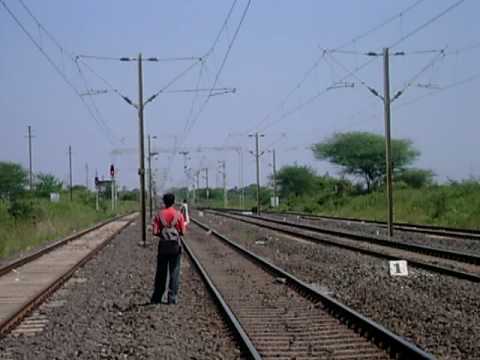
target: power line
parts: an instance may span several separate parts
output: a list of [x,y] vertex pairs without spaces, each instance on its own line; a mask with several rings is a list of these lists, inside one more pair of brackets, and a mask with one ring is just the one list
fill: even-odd
[[[300,81],[289,91],[284,99],[280,101],[280,103],[275,106],[275,109],[266,115],[250,132],[257,129],[272,116],[272,112],[278,109],[283,107],[290,98],[296,91],[302,87],[305,82],[320,64],[322,60],[325,56],[325,51],[322,51],[322,53],[307,70],[303,75]],[[339,50],[344,48],[350,44],[355,43],[360,40],[366,37],[384,27],[392,22],[398,18],[403,16],[414,9],[426,0],[419,0],[417,1],[400,12],[388,18],[384,21],[379,24],[374,26],[368,30],[338,46],[333,50]]]
[[[3,6],[15,22],[21,29],[35,46],[40,53],[46,58],[48,62],[60,76],[75,93],[80,99],[83,104],[86,108],[89,114],[102,129],[103,124],[99,121],[86,102],[83,98],[78,90],[68,78],[65,74],[52,59],[39,43],[35,39],[11,10],[6,4],[4,0],[0,0]],[[111,142],[111,138],[107,139]],[[104,130],[109,131],[105,128]]]
[[79,58],[76,58],[76,63],[81,62],[84,67],[93,74],[97,77],[103,82],[104,82],[111,91],[115,93],[119,96],[124,99],[128,97],[124,95],[124,94],[117,89],[113,87],[113,86],[106,78],[102,76],[91,67],[88,63],[84,61]]
[[461,86],[476,80],[480,79],[480,72],[467,77],[463,79],[449,84],[439,89],[431,91],[426,94],[420,96],[411,100],[398,104],[395,108],[400,108],[416,103],[421,100],[427,97],[433,96],[456,87]]
[[403,36],[398,40],[388,47],[393,48],[407,39],[411,37],[439,19],[466,1],[464,0],[459,0],[439,13],[435,16]]
[[329,53],[328,55],[333,62],[342,68],[345,72],[349,73],[364,87],[370,92],[377,96],[381,98],[381,97],[375,89],[367,84],[354,72],[348,69],[345,65],[340,62]]
[[228,46],[227,50],[225,54],[220,67],[215,77],[214,83],[213,84],[211,88],[214,89],[217,83],[222,72],[234,43],[238,35],[244,21],[248,12],[249,8],[251,4],[251,0],[248,0],[247,5],[246,5],[241,17],[240,21]]
[[344,81],[348,79],[358,72],[377,60],[377,57],[372,57],[367,61],[360,65],[355,68],[347,74],[320,91],[315,94],[289,110],[280,115],[278,118],[268,123],[259,130],[264,131],[279,122],[292,115],[296,113],[305,107],[316,101],[317,99],[326,94],[329,90],[330,86],[336,83]]
[[480,48],[480,42],[477,42],[470,45],[460,48],[452,50],[448,52],[446,52],[446,55],[458,55],[459,53],[466,52],[472,50],[474,50]]
[[[197,95],[195,97],[192,101],[189,113],[185,122],[182,144],[185,142],[189,134],[205,109],[212,95],[211,91],[203,103],[200,106],[200,110],[193,116],[193,110]],[[234,0],[227,14],[223,23],[212,44],[206,53],[206,54],[202,60],[202,66],[199,73],[199,78],[197,82],[197,87],[199,86],[201,77],[203,73],[202,71],[206,69],[206,62],[216,47],[220,38],[226,27],[232,15],[238,0]],[[229,55],[229,54],[245,18],[251,3],[251,0],[249,0],[244,10],[240,21],[231,40],[226,53],[223,59],[222,64],[217,73],[211,89],[215,88],[221,73]],[[176,150],[172,157],[172,159],[167,170],[167,174],[170,173],[174,160],[176,157]],[[174,147],[176,148],[179,144],[176,143]]]
[[188,135],[198,119],[203,112],[211,97],[212,92],[216,85],[222,72],[228,58],[234,43],[237,37],[245,19],[251,4],[251,0],[248,0],[236,29],[232,38],[229,44],[226,52],[224,56],[220,67],[217,72],[212,86],[211,87],[211,91],[209,95],[201,106],[200,110],[197,114],[191,123],[185,135],[185,140]]
[[[413,30],[396,41],[387,47],[392,48],[398,45],[407,39],[411,37],[416,34],[448,13],[463,3],[466,0],[459,0],[436,15],[420,25]],[[276,123],[279,122],[308,105],[323,95],[328,91],[322,90],[302,103],[287,112],[283,114],[276,120],[268,124],[259,130],[264,131]],[[343,81],[356,74],[360,70],[364,68],[373,62],[374,57],[368,61],[357,67],[344,77],[339,80]],[[418,5],[418,1],[416,4]]]
[[33,13],[26,5],[23,0],[18,0],[21,4],[22,6],[25,10],[36,23],[38,27],[42,29],[50,39],[60,50],[62,53],[66,51],[65,50],[58,40],[48,31]]
[[[88,88],[88,83],[83,73],[78,65],[78,62],[74,61],[79,57],[74,57],[74,55],[65,49],[52,33],[50,33],[47,29],[33,13],[23,0],[18,0],[21,4],[24,9],[34,21],[37,25],[37,26],[43,30],[54,44],[58,47],[62,54],[67,53],[71,61],[74,62],[83,81],[87,90]],[[109,139],[110,142],[113,146],[115,138],[113,132],[107,124],[93,98],[90,98],[91,104],[98,117],[98,120],[102,123],[105,130],[105,134]]]
[[169,81],[168,83],[155,93],[146,100],[144,104],[146,105],[148,103],[154,100],[157,96],[163,92],[179,80],[192,70],[195,67],[200,63],[203,61],[200,59],[195,62],[189,66],[176,76]]
[[235,7],[238,1],[239,0],[234,0],[220,29],[216,36],[214,41],[206,53],[204,57],[207,58],[214,50],[220,39],[222,33],[224,32]]
[[339,46],[335,49],[342,49],[351,43],[355,43],[360,40],[368,36],[372,33],[377,31],[382,28],[399,18],[403,18],[404,15],[414,9],[426,0],[419,0],[414,3],[398,13],[394,15],[363,33],[359,35]]
[[[192,116],[196,102],[198,97],[198,93],[195,93],[195,95],[192,99],[192,101],[190,107],[184,127],[183,132],[185,133],[187,129],[189,121],[189,120]],[[201,79],[202,78],[205,64],[205,62],[203,61],[199,70],[198,78],[197,79],[196,88],[198,89],[200,85]]]
[[[98,115],[99,119],[104,126],[108,133],[108,136],[110,136],[110,140],[116,140],[116,137],[115,137],[113,132],[109,127],[103,117],[93,97],[89,97],[93,108],[97,115]],[[79,74],[81,77],[84,83],[85,88],[88,89],[89,87],[88,82],[83,72],[78,64],[77,65],[76,63]],[[114,141],[110,141],[112,145],[114,145]]]

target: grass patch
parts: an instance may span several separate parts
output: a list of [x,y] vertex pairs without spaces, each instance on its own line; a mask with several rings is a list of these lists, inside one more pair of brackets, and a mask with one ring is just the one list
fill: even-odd
[[21,251],[30,249],[48,241],[61,238],[99,222],[124,213],[137,209],[138,205],[133,201],[128,201],[120,202],[119,208],[114,212],[108,209],[107,204],[103,204],[102,208],[98,213],[95,209],[94,198],[81,194],[76,194],[74,201],[70,202],[67,195],[62,196],[62,200],[57,203],[52,203],[46,199],[35,199],[27,200],[32,207],[32,211],[30,215],[20,219],[15,220],[8,212],[8,204],[4,202],[0,201],[0,257],[9,257]]
[[[454,182],[444,185],[437,185],[419,189],[398,189],[394,191],[394,211],[395,221],[463,228],[480,229],[480,182],[471,180],[460,182]],[[314,200],[308,202],[304,200],[296,203],[292,209],[326,215],[361,218],[386,221],[386,197],[383,191],[364,195],[349,195],[336,199],[331,199],[321,204]]]

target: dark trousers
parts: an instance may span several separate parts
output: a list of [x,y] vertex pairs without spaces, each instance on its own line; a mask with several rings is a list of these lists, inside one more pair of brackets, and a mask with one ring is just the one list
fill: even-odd
[[167,272],[168,272],[170,276],[168,288],[168,302],[176,302],[176,299],[178,291],[180,278],[180,266],[181,252],[177,255],[162,255],[159,253],[157,257],[157,266],[155,278],[154,291],[151,298],[151,302],[160,303],[166,288]]

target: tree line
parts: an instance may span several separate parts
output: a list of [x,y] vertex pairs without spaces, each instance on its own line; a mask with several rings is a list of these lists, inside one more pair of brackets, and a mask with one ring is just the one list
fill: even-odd
[[[35,211],[35,203],[43,199],[49,199],[51,193],[62,193],[69,189],[63,182],[54,175],[40,172],[33,175],[33,185],[31,190],[29,187],[29,175],[27,170],[20,164],[12,162],[0,162],[0,205],[6,206],[8,214],[16,220],[20,218],[25,218],[31,216]],[[95,208],[95,193],[91,191],[84,185],[73,185],[72,190],[74,194],[74,200]],[[120,200],[138,200],[138,191],[128,191],[125,187],[120,193]],[[108,189],[103,189],[100,193],[101,199],[109,199],[112,192]],[[107,206],[104,202],[99,202],[100,208],[105,211]]]
[[[383,190],[384,186],[386,164],[385,155],[385,136],[367,132],[345,132],[335,134],[321,142],[314,144],[311,148],[315,159],[327,161],[338,167],[339,176],[332,176],[328,174],[320,175],[311,167],[307,166],[293,165],[284,166],[276,173],[276,184],[281,202],[287,205],[303,197],[310,197],[314,196],[319,204],[346,195],[364,194]],[[419,188],[433,184],[434,174],[431,170],[416,168],[411,165],[419,158],[420,153],[409,139],[392,139],[392,162],[394,183],[397,188]],[[263,206],[269,206],[272,193],[273,178],[270,176],[270,186],[261,188],[260,198]],[[217,202],[223,198],[223,189],[210,189],[209,199]],[[256,184],[250,184],[243,189],[248,199],[254,199],[256,195]],[[243,190],[236,187],[228,190],[228,197],[236,199]],[[175,189],[179,197],[186,198],[188,189],[184,188]],[[197,189],[197,198],[206,199],[206,189]]]

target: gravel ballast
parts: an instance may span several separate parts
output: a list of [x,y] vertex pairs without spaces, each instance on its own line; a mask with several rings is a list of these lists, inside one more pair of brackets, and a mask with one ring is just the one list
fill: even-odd
[[[452,238],[447,235],[442,236],[436,235],[416,233],[411,231],[404,231],[400,229],[395,229],[392,241],[401,241],[407,243],[432,247],[475,254],[480,254],[480,240],[466,237],[464,239]],[[284,219],[303,224],[311,225],[332,230],[340,230],[364,234],[384,239],[388,238],[387,230],[385,226],[380,226],[376,224],[365,222],[358,222],[320,218],[316,219],[312,218],[306,218],[301,216],[288,214],[267,214],[266,216],[272,217],[278,219]]]
[[[46,328],[32,336],[8,336],[0,341],[0,359],[180,359],[239,359],[241,354],[231,332],[225,324],[204,284],[185,253],[182,257],[180,290],[177,305],[149,305],[148,301],[151,294],[156,260],[156,243],[144,248],[138,245],[140,234],[138,225],[132,225],[119,234],[103,251],[76,273],[72,279],[44,305],[38,310],[48,318]],[[47,306],[54,301],[58,306]]]
[[225,234],[235,241],[297,276],[301,279],[331,294],[342,302],[390,329],[395,333],[406,338],[441,359],[480,359],[480,318],[479,305],[480,285],[473,283],[409,267],[409,277],[390,277],[388,270],[388,262],[369,256],[329,246],[324,246],[303,241],[294,241],[293,238],[237,221],[205,213],[198,219]]

